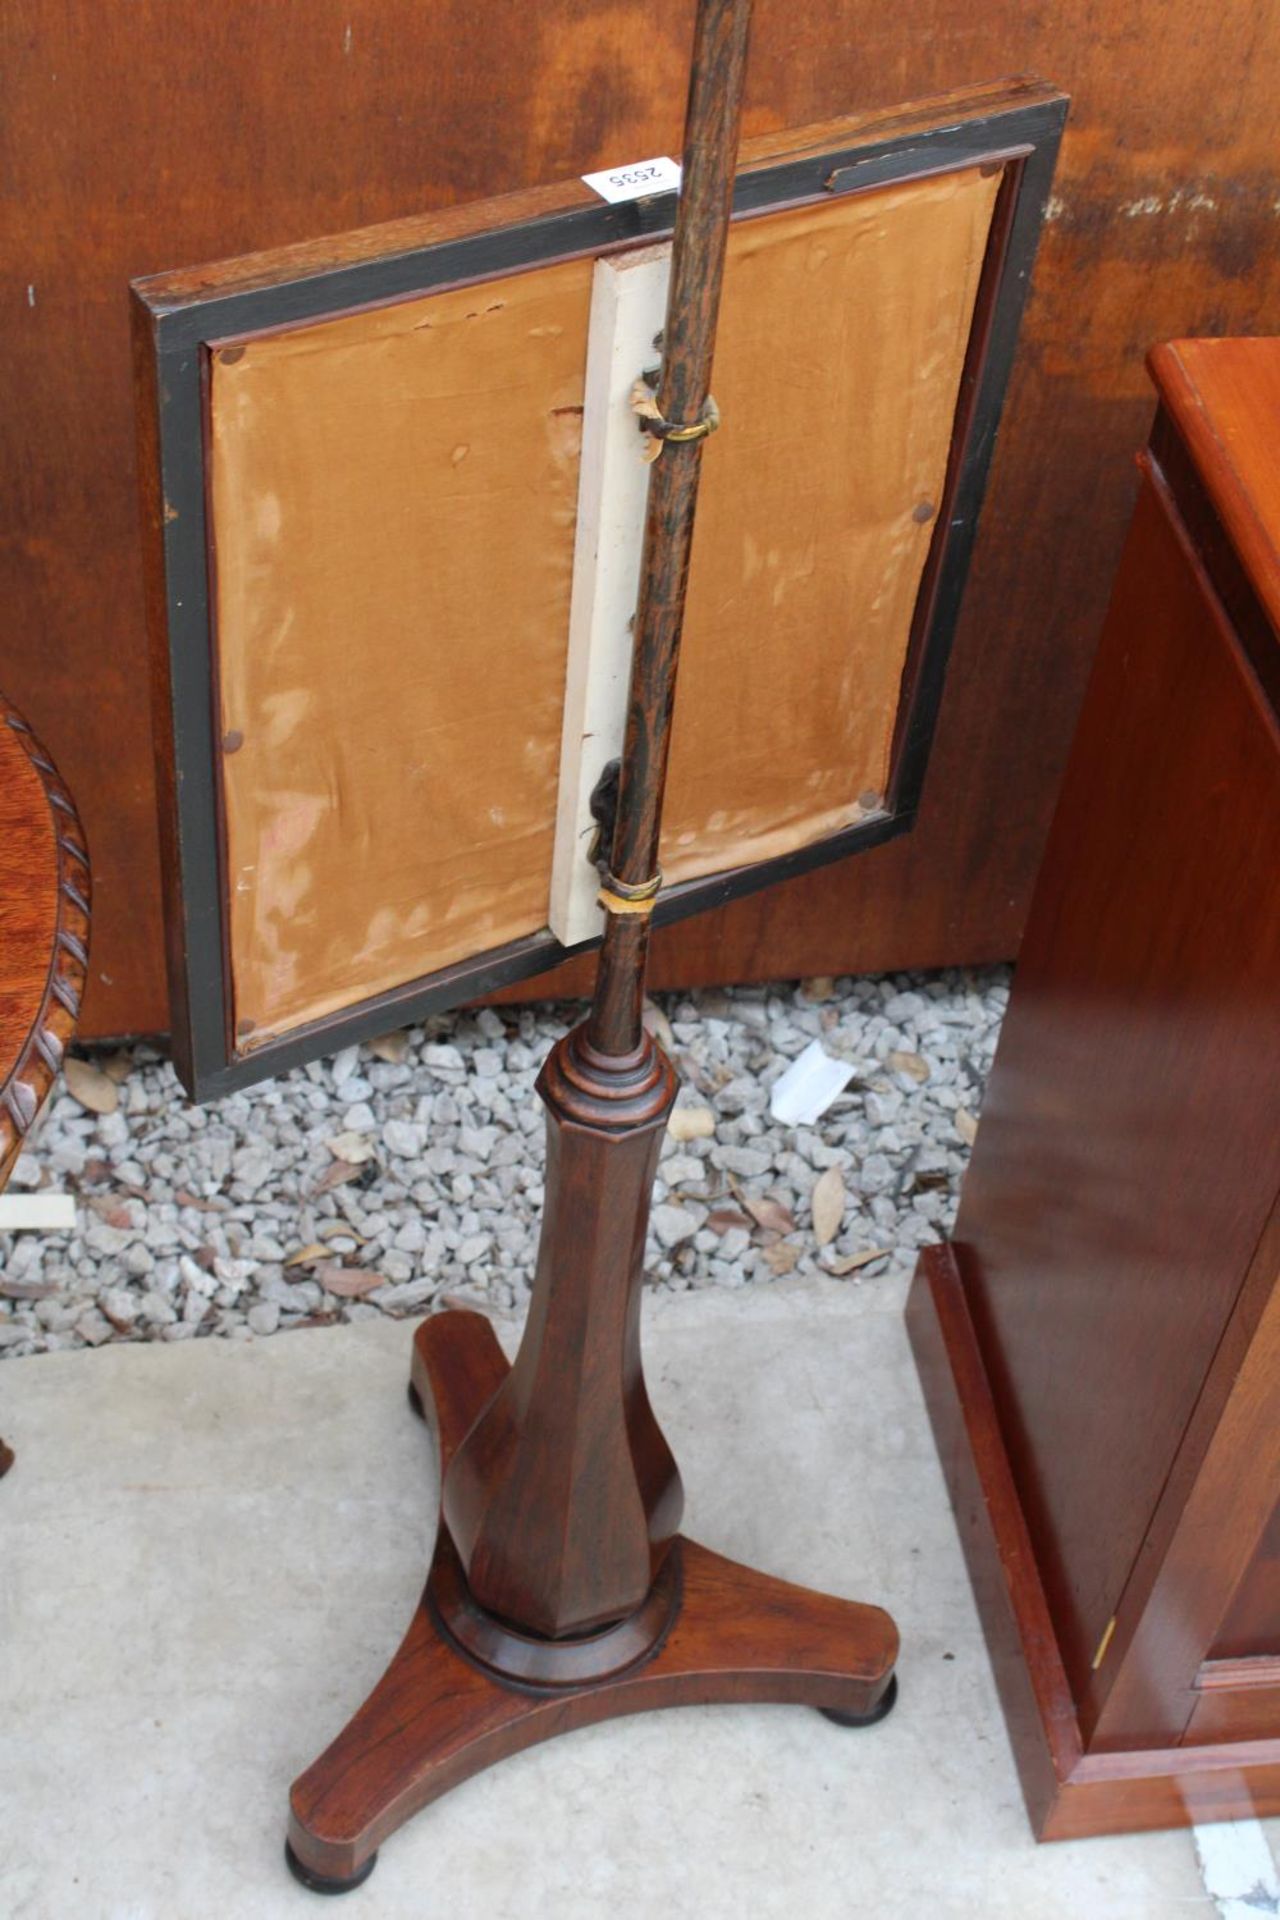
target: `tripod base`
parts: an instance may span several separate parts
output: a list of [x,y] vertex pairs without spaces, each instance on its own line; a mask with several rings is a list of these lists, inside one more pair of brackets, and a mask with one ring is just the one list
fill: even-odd
[[[302,1882],[329,1893],[353,1888],[366,1878],[382,1840],[428,1802],[504,1757],[580,1725],[665,1706],[719,1701],[809,1704],[845,1724],[872,1724],[889,1695],[898,1640],[895,1624],[883,1610],[812,1592],[748,1569],[683,1538],[677,1539],[649,1598],[630,1620],[583,1639],[550,1642],[522,1634],[471,1604],[464,1609],[474,1629],[465,1648],[446,1622],[457,1619],[467,1584],[448,1532],[441,1523],[426,1590],[391,1666],[347,1727],[292,1788],[288,1846],[291,1866]],[[449,1312],[424,1321],[414,1337],[413,1386],[417,1403],[436,1427],[441,1471],[509,1370],[489,1322],[477,1313]],[[583,1668],[606,1676],[579,1681]]]

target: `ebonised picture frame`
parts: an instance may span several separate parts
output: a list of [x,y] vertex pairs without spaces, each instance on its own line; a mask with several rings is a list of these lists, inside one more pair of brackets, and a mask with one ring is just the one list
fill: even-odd
[[[209,358],[220,343],[584,255],[600,256],[670,235],[674,194],[610,205],[574,182],[197,269],[148,277],[132,286],[140,454],[173,1058],[187,1092],[201,1101],[552,968],[570,953],[547,931],[478,954],[251,1047],[238,1046],[233,1028],[211,607],[207,477]],[[655,916],[658,925],[687,916],[908,832],[923,790],[954,631],[1067,108],[1065,96],[1040,81],[1019,79],[880,114],[857,116],[744,142],[735,193],[735,220],[975,166],[1001,175],[959,388],[945,481],[913,616],[882,812],[796,852],[664,888]]]

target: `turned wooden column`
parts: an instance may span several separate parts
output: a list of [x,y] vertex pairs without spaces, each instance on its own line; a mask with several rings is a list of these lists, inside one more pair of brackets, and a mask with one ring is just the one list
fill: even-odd
[[661,1138],[676,1091],[674,1070],[641,1022],[650,910],[660,882],[657,855],[676,675],[738,139],[750,0],[706,0],[699,10],[687,112],[688,130],[653,432],[660,441],[649,482],[627,722],[609,864],[601,895],[607,922],[590,1017],[555,1048],[537,1084],[547,1109],[548,1173],[544,1221],[527,1329],[511,1374],[460,1448],[445,1480],[442,1510],[475,1601],[524,1631],[559,1638],[588,1633],[638,1610],[649,1594],[679,1523],[683,1497],[674,1461],[649,1406],[640,1362],[639,1316],[648,1215]]
[[442,1511],[477,1602],[530,1632],[557,1637],[584,1633],[635,1611],[648,1594],[682,1518],[682,1490],[675,1463],[650,1407],[642,1373],[639,1328],[644,1252],[653,1177],[677,1082],[669,1062],[650,1036],[624,1057],[598,1054],[580,1026],[553,1049],[537,1084],[548,1113],[545,1213],[529,1315],[518,1357],[497,1395],[459,1449],[445,1482]]

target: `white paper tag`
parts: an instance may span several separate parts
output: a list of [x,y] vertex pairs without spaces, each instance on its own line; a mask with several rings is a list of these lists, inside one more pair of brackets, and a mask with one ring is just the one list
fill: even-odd
[[812,1125],[845,1089],[855,1072],[854,1064],[829,1057],[820,1041],[814,1040],[774,1083],[771,1093],[770,1111],[773,1118],[786,1125]]
[[614,204],[680,189],[682,168],[668,156],[651,159],[580,176],[585,184],[607,202]]

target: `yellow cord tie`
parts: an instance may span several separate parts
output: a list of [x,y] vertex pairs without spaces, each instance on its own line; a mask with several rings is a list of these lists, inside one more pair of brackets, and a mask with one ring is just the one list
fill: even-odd
[[607,875],[597,895],[598,903],[609,913],[619,916],[647,916],[652,913],[662,882],[661,870],[644,882],[633,885],[621,881],[611,874]]
[[684,424],[669,422],[661,415],[655,394],[641,378],[632,385],[631,405],[648,440],[641,457],[649,464],[659,458],[664,442],[686,443],[703,439],[718,429],[722,421],[714,398],[708,395],[701,417],[695,422]]

